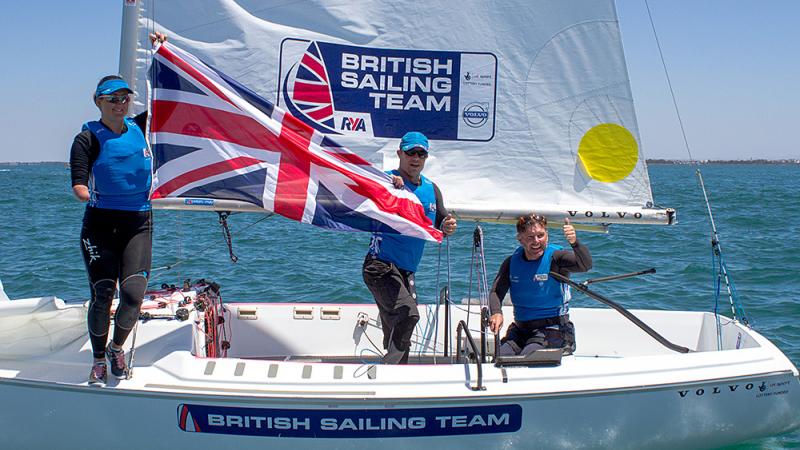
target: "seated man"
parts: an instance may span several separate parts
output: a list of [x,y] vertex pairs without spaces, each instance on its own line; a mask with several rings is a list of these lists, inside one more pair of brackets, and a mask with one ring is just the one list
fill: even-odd
[[571,272],[586,272],[592,267],[592,261],[588,248],[578,242],[574,228],[566,218],[563,228],[564,235],[573,250],[564,250],[559,246],[548,243],[547,218],[530,213],[517,219],[517,239],[521,245],[513,254],[504,260],[494,281],[489,301],[491,314],[489,325],[492,332],[498,333],[503,324],[502,301],[509,289],[514,310],[514,322],[510,325],[498,351],[498,356],[525,354],[544,348],[562,348],[565,354],[571,354],[575,349],[574,326],[568,319],[569,288],[549,276],[550,270],[568,277]]

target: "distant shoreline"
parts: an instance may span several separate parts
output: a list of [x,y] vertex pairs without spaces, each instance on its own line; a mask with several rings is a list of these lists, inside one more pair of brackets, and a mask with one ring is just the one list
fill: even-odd
[[[777,165],[796,164],[800,164],[800,159],[748,159],[746,160],[698,160],[694,162],[701,165],[716,164],[738,165],[755,164],[763,165],[764,164]],[[42,161],[40,162],[0,162],[0,166],[14,166],[37,165],[62,165],[68,168],[68,163],[63,161]],[[693,162],[688,160],[662,159],[646,159],[647,164],[656,165],[688,165],[693,164]]]
[[[757,164],[761,165],[766,164],[780,165],[791,164],[800,164],[800,159],[778,159],[774,160],[768,159],[749,159],[745,160],[698,160],[693,162],[695,163],[704,165],[711,164],[723,164],[734,165]],[[658,159],[646,159],[647,164],[684,165],[689,165],[694,163],[688,160]]]
[[8,167],[9,166],[17,166],[38,165],[61,165],[65,167],[69,167],[69,163],[64,161],[41,161],[39,162],[0,162],[0,167],[4,166]]

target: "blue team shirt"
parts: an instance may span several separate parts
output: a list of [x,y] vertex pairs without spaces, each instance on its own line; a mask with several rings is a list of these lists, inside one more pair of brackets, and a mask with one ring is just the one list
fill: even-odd
[[560,246],[549,244],[540,258],[533,261],[526,260],[524,256],[524,250],[521,246],[511,255],[509,272],[511,297],[514,310],[515,320],[524,321],[556,317],[566,314],[568,306],[568,295],[565,295],[565,287],[549,275],[553,253],[557,250],[562,250]]
[[[416,272],[422,256],[426,240],[394,234],[375,233],[372,238],[369,253],[380,260],[392,263],[401,269],[412,272]],[[420,174],[421,181],[419,186],[405,180],[405,186],[415,194],[423,205],[427,217],[435,224],[436,214],[436,198],[433,182]],[[387,171],[388,174],[400,176],[399,170]]]
[[152,157],[142,131],[133,119],[125,118],[127,130],[124,134],[116,134],[97,120],[84,124],[83,129],[91,131],[99,141],[100,151],[91,168],[90,191],[91,195],[89,205],[95,208],[135,211],[145,211],[151,208],[149,198],[152,180]]

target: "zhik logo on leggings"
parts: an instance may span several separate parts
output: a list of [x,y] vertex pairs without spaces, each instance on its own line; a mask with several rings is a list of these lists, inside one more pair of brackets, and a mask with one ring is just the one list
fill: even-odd
[[97,251],[97,246],[91,244],[89,239],[83,239],[83,244],[86,251],[90,259],[88,264],[90,264],[101,257]]

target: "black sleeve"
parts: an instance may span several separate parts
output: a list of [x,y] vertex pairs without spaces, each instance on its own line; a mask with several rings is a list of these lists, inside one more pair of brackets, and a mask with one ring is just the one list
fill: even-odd
[[589,251],[587,247],[583,245],[579,241],[572,245],[572,251],[566,250],[560,250],[553,253],[551,268],[561,275],[567,276],[573,272],[586,272],[592,268],[592,259]]
[[447,215],[447,211],[444,206],[442,194],[437,185],[433,183],[436,205],[436,217],[434,222],[434,226],[439,230],[444,219]]
[[80,185],[88,186],[91,168],[99,153],[99,142],[91,131],[85,130],[80,133],[75,137],[71,148],[70,155],[71,186]]
[[510,261],[511,257],[509,255],[503,262],[496,276],[490,293],[489,300],[490,314],[502,313],[502,302],[510,287]]

